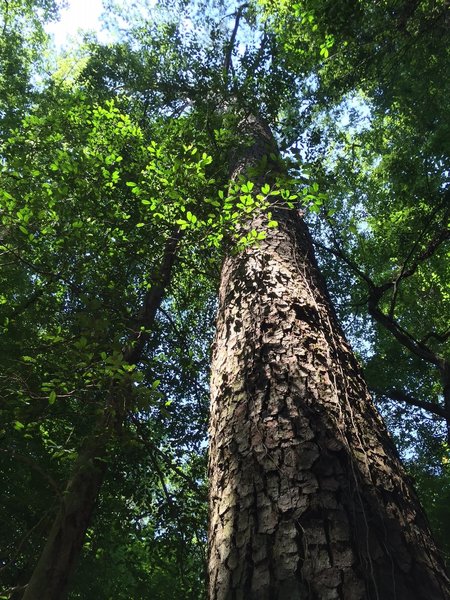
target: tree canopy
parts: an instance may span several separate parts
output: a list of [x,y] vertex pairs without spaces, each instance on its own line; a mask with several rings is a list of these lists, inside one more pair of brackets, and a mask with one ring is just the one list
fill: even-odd
[[[244,252],[278,225],[272,213],[281,199],[300,211],[306,220],[341,323],[362,364],[369,385],[408,468],[445,555],[449,557],[450,440],[449,141],[449,24],[446,0],[390,0],[384,3],[319,0],[262,0],[239,5],[213,1],[166,0],[134,3],[106,2],[106,18],[114,42],[102,44],[91,34],[59,56],[51,46],[44,23],[57,17],[57,2],[10,0],[1,6],[0,75],[0,328],[1,387],[0,468],[4,483],[0,530],[2,598],[21,598],[81,449],[102,418],[110,426],[103,460],[108,467],[71,587],[70,598],[201,598],[205,595],[206,491],[205,462],[209,364],[220,265],[227,251]],[[238,127],[243,115],[257,114],[271,127],[282,151],[284,178],[275,178],[277,157],[268,157],[265,168],[274,173],[257,194],[251,176],[231,181],[230,165],[244,141]],[[242,225],[256,209],[265,215],[261,227],[244,233]]]

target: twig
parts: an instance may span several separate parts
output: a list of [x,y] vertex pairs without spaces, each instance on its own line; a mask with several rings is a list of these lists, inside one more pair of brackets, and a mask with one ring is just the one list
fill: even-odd
[[186,482],[191,490],[195,492],[202,497],[203,495],[202,491],[199,487],[193,480],[174,464],[172,462],[157,446],[146,438],[143,432],[143,427],[136,415],[130,414],[130,419],[135,425],[138,431],[139,439],[151,453],[157,453],[158,455],[169,468]]

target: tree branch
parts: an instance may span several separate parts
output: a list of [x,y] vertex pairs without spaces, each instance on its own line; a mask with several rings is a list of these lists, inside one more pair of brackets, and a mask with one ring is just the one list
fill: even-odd
[[179,242],[182,236],[181,230],[176,230],[166,241],[164,253],[158,274],[150,289],[146,293],[140,313],[137,320],[138,326],[143,329],[135,332],[134,337],[124,351],[124,360],[130,364],[134,364],[138,362],[140,358],[146,342],[148,338],[148,334],[146,331],[153,322],[157,311],[160,307],[164,293],[171,279],[173,266],[177,257],[177,251]]
[[[418,357],[428,362],[437,366],[441,373],[446,363],[442,358],[431,350],[425,343],[414,338],[411,334],[401,327],[397,321],[390,315],[387,315],[381,311],[378,305],[384,293],[389,289],[395,286],[395,281],[389,281],[377,286],[369,276],[353,261],[348,256],[334,237],[333,240],[334,247],[330,248],[319,243],[316,244],[322,248],[329,251],[337,257],[342,259],[350,268],[355,273],[365,282],[369,289],[369,296],[367,302],[369,314],[381,325],[385,328],[405,347]],[[402,278],[411,276],[417,268],[420,261],[430,257],[439,245],[443,241],[449,237],[449,233],[442,229],[439,233],[419,256],[414,264],[408,269],[404,271]]]
[[422,337],[421,343],[425,343],[427,341],[432,338],[436,339],[438,342],[443,343],[449,339],[450,337],[450,326],[445,332],[441,333],[440,333],[433,331],[429,332],[423,339]]
[[437,403],[417,399],[409,394],[397,389],[381,390],[377,390],[376,388],[372,391],[379,395],[399,402],[403,402],[423,409],[436,415],[450,423],[450,412]]
[[356,263],[353,262],[341,248],[338,244],[336,239],[333,239],[334,247],[329,247],[314,239],[314,245],[332,254],[338,258],[340,258],[349,266],[351,270],[355,273],[371,288],[375,288],[375,284],[367,274],[358,267]]
[[399,324],[396,320],[382,312],[378,306],[379,301],[381,297],[380,288],[376,288],[369,294],[368,305],[368,312],[376,321],[384,327],[405,347],[418,357],[436,366],[441,370],[442,364],[442,358],[432,351],[428,346],[416,339],[404,329]]
[[235,16],[235,22],[231,37],[227,47],[226,52],[224,59],[224,70],[225,82],[228,82],[229,73],[232,66],[232,54],[234,47],[238,30],[241,17],[243,12],[246,7],[247,9],[249,5],[246,3],[241,5],[234,14]]
[[26,464],[41,475],[50,485],[55,492],[58,498],[61,498],[61,492],[59,487],[57,483],[39,464],[29,457],[18,453],[14,450],[9,450],[1,448],[0,451],[1,452],[8,455],[13,459],[17,459],[17,460]]
[[0,573],[6,570],[9,566],[13,564],[16,559],[19,555],[25,543],[33,533],[35,531],[43,524],[48,517],[52,511],[52,507],[44,513],[44,514],[25,534],[19,542],[16,547],[13,555],[8,560],[4,562],[0,568]]
[[399,284],[402,280],[412,276],[417,270],[420,263],[431,257],[440,245],[445,241],[450,238],[450,229],[440,229],[438,232],[423,251],[419,254],[413,264],[406,270],[406,266],[412,255],[419,240],[416,243],[413,247],[405,260],[398,276],[392,282],[393,292],[389,314],[391,316],[393,316],[395,307],[396,298],[398,294]]
[[187,483],[189,488],[201,497],[203,496],[202,490],[199,487],[193,480],[180,469],[153,443],[149,440],[143,431],[143,427],[142,424],[136,416],[130,413],[129,417],[136,427],[139,440],[150,452],[150,454],[156,453],[166,465],[171,470],[183,479]]

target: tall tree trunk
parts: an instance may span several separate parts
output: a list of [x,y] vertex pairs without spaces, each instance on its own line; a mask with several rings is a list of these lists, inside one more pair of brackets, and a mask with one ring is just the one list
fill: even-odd
[[[209,600],[358,600],[449,600],[450,584],[421,507],[381,419],[373,405],[358,364],[339,327],[322,278],[318,270],[308,230],[296,211],[279,209],[276,218],[280,227],[268,230],[266,240],[226,259],[222,270],[216,340],[213,347],[210,452]],[[272,152],[274,142],[267,128],[254,118],[245,125],[254,142],[237,161],[239,172],[257,164],[263,154]],[[257,216],[250,227],[263,226],[262,216]]]
[[[91,435],[87,437],[76,460],[47,540],[23,596],[23,600],[64,600],[67,594],[69,580],[81,552],[84,540],[101,488],[107,468],[108,454],[116,429],[120,426],[126,410],[130,405],[132,390],[113,382],[105,406]],[[160,268],[151,288],[144,299],[138,325],[149,329],[153,326],[156,314],[172,276],[180,235],[178,231],[167,240]],[[139,331],[124,352],[124,361],[131,364],[140,361],[147,334]]]

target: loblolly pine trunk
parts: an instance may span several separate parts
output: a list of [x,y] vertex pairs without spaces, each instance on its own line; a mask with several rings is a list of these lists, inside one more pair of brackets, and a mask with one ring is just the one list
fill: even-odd
[[[267,239],[225,259],[222,272],[216,335],[212,360],[210,450],[209,600],[449,600],[450,584],[419,502],[382,421],[370,399],[361,370],[340,329],[315,260],[309,233],[297,211],[278,209],[276,216],[280,227],[267,230]],[[258,119],[250,118],[243,125],[244,134],[254,140],[236,160],[236,173],[256,165],[263,155],[274,151],[274,142],[269,130]],[[250,227],[263,227],[263,217],[256,216]]]
[[[64,600],[67,595],[70,579],[80,555],[87,530],[98,499],[108,464],[108,452],[113,442],[115,433],[120,426],[126,412],[130,407],[133,390],[113,382],[110,389],[106,404],[98,419],[93,432],[86,438],[75,462],[47,540],[40,555],[35,568],[23,594],[22,600]],[[177,232],[168,238],[158,273],[151,288],[146,295],[139,317],[138,330],[142,325],[146,329],[151,329],[167,288],[171,281],[173,268],[176,258],[180,234]],[[124,361],[132,365],[140,360],[145,344],[147,334],[139,331],[124,352]]]

